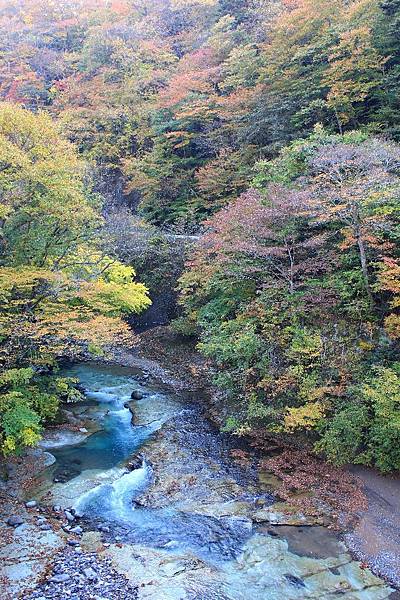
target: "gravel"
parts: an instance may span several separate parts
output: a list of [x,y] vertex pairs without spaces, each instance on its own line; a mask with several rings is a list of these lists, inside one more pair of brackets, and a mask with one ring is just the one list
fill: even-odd
[[400,590],[400,477],[395,475],[391,476],[384,476],[371,469],[359,466],[350,468],[352,472],[362,479],[368,502],[368,508],[361,516],[353,531],[345,534],[344,539],[347,546],[357,559],[367,564],[375,574],[387,580],[393,586]]
[[102,559],[95,553],[82,553],[80,548],[67,547],[56,555],[52,573],[48,575],[47,580],[43,582],[28,596],[23,600],[65,600],[69,598],[76,600],[97,600],[101,599],[114,600],[135,600],[137,596],[137,588],[128,581],[125,576],[116,572],[111,565],[110,559],[106,558]]

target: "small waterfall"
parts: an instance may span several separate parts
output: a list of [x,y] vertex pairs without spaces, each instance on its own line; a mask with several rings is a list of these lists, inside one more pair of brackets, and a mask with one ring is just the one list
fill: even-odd
[[138,469],[128,472],[111,484],[102,484],[88,491],[78,498],[74,505],[74,509],[78,515],[82,516],[86,515],[104,517],[113,520],[129,520],[132,515],[133,508],[132,501],[148,484],[151,477],[151,470],[144,460],[142,466]]

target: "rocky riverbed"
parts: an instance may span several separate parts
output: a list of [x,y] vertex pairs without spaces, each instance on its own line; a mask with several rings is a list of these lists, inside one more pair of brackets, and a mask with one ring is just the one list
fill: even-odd
[[47,599],[62,600],[69,598],[78,598],[82,600],[102,600],[114,598],[121,600],[135,600],[137,596],[137,587],[131,584],[124,575],[117,572],[112,566],[110,558],[99,558],[97,552],[83,552],[82,547],[78,545],[58,553],[53,560],[52,568],[46,580],[38,585],[34,592],[26,597],[30,600],[43,600]]
[[[394,590],[352,557],[337,536],[316,522],[276,502],[270,485],[260,477],[255,459],[244,466],[233,458],[240,448],[229,436],[221,434],[208,421],[199,402],[155,371],[144,373],[142,363],[135,370],[93,365],[79,366],[77,372],[87,389],[88,403],[73,407],[73,417],[79,438],[72,441],[67,429],[46,437],[36,461],[39,472],[24,499],[34,501],[24,506],[15,495],[22,465],[16,466],[7,485],[3,486],[4,498],[1,527],[3,571],[1,598],[82,599],[214,600],[273,600],[305,598],[332,599],[339,595],[350,600],[378,600],[391,597]],[[132,388],[140,392],[130,401]],[[49,451],[58,459],[52,465]]]

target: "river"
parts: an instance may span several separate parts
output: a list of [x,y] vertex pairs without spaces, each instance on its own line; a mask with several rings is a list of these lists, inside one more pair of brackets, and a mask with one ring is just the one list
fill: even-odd
[[[331,532],[320,526],[270,524],[274,499],[267,487],[260,484],[254,464],[241,466],[232,459],[231,451],[238,445],[229,436],[219,433],[203,414],[201,404],[154,380],[150,380],[138,369],[89,363],[74,366],[65,373],[78,378],[85,390],[85,402],[67,406],[77,420],[94,433],[81,432],[74,437],[46,437],[42,446],[56,457],[56,462],[46,470],[36,490],[36,497],[43,503],[74,509],[85,531],[84,537],[105,544],[104,554],[111,558],[115,568],[139,586],[139,598],[153,600],[271,600],[314,598],[319,599],[378,600],[390,597],[392,590],[352,559],[339,539]],[[132,389],[137,392],[138,399],[131,400]]]

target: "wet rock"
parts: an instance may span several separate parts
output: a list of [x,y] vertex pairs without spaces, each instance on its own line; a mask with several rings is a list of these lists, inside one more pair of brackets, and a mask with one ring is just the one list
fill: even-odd
[[179,561],[172,561],[163,565],[162,568],[164,575],[171,577],[175,576],[176,574],[184,572],[186,568],[185,564]]
[[50,466],[54,464],[56,461],[56,457],[52,454],[50,452],[44,451],[42,455],[43,459],[43,465],[45,468]]
[[70,522],[71,522],[75,520],[75,517],[70,511],[66,510],[64,512],[66,519]]
[[133,390],[131,394],[131,398],[135,400],[141,400],[144,396],[142,392],[138,390]]
[[25,506],[28,508],[33,508],[37,506],[37,502],[35,500],[31,500],[27,502],[26,501]]
[[242,519],[245,519],[250,512],[252,505],[250,502],[236,501],[221,502],[210,504],[201,504],[194,502],[187,501],[179,508],[186,512],[204,515],[207,516],[219,518],[228,517],[234,517]]
[[273,508],[275,507],[267,507],[269,508],[264,508],[257,511],[252,515],[252,520],[258,523],[270,523],[271,525],[294,526],[310,526],[320,524],[320,519],[307,516],[301,513],[282,512]]
[[127,466],[130,470],[134,470],[142,468],[143,464],[143,456],[141,455],[137,455],[132,457],[127,465]]
[[305,586],[305,584],[303,580],[296,576],[292,574],[284,574],[284,576],[289,582],[290,583],[296,587],[300,588],[304,588]]
[[174,549],[178,547],[179,545],[179,543],[175,540],[170,540],[170,541],[164,544],[163,548]]
[[62,447],[63,446],[67,446],[79,443],[85,439],[88,434],[84,434],[78,431],[73,431],[66,429],[62,429],[60,430],[52,431],[48,431],[40,442],[39,444],[40,448],[47,449]]
[[7,519],[7,523],[8,525],[13,527],[17,527],[23,524],[24,523],[24,519],[21,516],[17,515],[12,515]]
[[275,531],[268,529],[270,530],[267,530],[268,535],[270,535],[272,537],[279,537],[279,534]]

